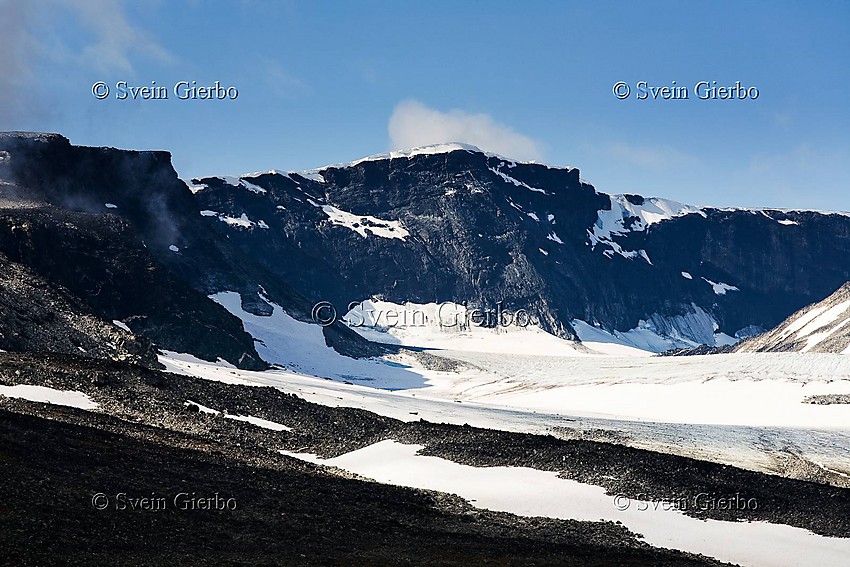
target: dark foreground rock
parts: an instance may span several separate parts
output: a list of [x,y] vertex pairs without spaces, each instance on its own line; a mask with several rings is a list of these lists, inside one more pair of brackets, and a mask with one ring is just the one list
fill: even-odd
[[[803,527],[826,536],[850,537],[850,490],[747,471],[737,468],[601,442],[562,439],[416,421],[406,423],[358,409],[321,406],[273,388],[225,384],[128,365],[62,355],[41,355],[0,353],[0,384],[30,384],[86,392],[100,407],[89,412],[0,397],[0,409],[39,418],[10,431],[2,440],[3,463],[30,463],[32,470],[20,473],[17,481],[36,488],[51,478],[43,498],[48,498],[51,488],[73,482],[89,499],[95,492],[134,492],[142,496],[155,492],[173,495],[176,488],[200,486],[193,490],[224,493],[241,482],[241,498],[251,501],[270,497],[263,520],[266,532],[291,506],[291,493],[266,492],[265,485],[283,486],[297,482],[272,471],[314,471],[318,468],[280,456],[280,450],[335,456],[386,439],[424,445],[424,453],[475,466],[522,466],[558,472],[565,477],[604,486],[612,496],[619,493],[634,499],[671,502],[692,502],[701,493],[717,499],[737,495],[758,505],[730,510],[687,507],[681,511],[698,517],[725,520],[761,520]],[[347,524],[335,533],[364,553],[387,545],[391,555],[373,556],[373,563],[423,562],[433,556],[418,551],[394,556],[403,549],[374,538],[370,528],[359,531]],[[570,564],[571,554],[536,556],[506,542],[495,555],[457,548],[452,553],[471,553],[468,563],[500,556],[555,563]],[[226,418],[225,414],[250,415],[287,425],[292,431],[274,431]],[[399,513],[390,524],[380,523],[382,532],[393,534],[407,525],[419,525],[420,512]],[[314,537],[317,526],[340,521],[329,507],[329,518],[298,519],[303,538]],[[423,531],[421,543],[454,541],[456,536],[435,524]],[[63,468],[75,458],[64,440],[72,438],[91,447],[72,469]],[[71,509],[38,512],[51,522],[67,522]],[[316,480],[315,494],[334,494],[330,501],[338,505],[345,492],[320,487],[323,480]],[[560,538],[512,531],[513,536],[557,544]],[[253,542],[259,537],[239,530],[228,522],[216,529],[238,531],[238,537]],[[373,486],[378,503],[397,489]],[[513,517],[506,523],[514,527],[529,525],[532,520]],[[176,517],[184,531],[190,530],[194,520]],[[18,521],[30,522],[26,508],[9,507],[21,511]],[[2,419],[15,424],[18,418],[7,412]],[[214,414],[199,411],[201,405],[218,411]],[[634,546],[627,537],[616,545]],[[159,524],[145,527],[159,535]],[[204,536],[192,533],[192,537],[199,545]],[[76,532],[59,532],[65,536],[77,538]],[[354,519],[374,513],[365,509]],[[25,436],[18,433],[25,428],[33,430]],[[193,478],[194,469],[207,472]],[[299,479],[299,487],[314,481]],[[323,557],[335,557],[337,547]],[[399,534],[392,541],[405,541]]]
[[108,360],[120,360],[152,367],[161,367],[157,360],[156,352],[149,340],[98,318],[80,301],[63,287],[37,276],[25,266],[10,261],[0,253],[0,349],[11,351],[50,352],[81,355]]
[[0,409],[0,457],[5,465],[0,535],[4,563],[11,565],[439,565],[722,565],[715,561],[683,553],[650,548],[621,526],[603,522],[581,522],[526,518],[474,509],[461,499],[449,495],[383,485],[350,478],[269,451],[219,444],[194,436],[73,409],[40,406],[30,413],[25,402],[4,402],[12,409]]
[[[226,565],[363,564],[482,564],[500,559],[538,564],[594,565],[624,564],[705,565],[712,563],[642,546],[622,528],[614,525],[517,519],[508,515],[476,511],[456,498],[333,476],[297,461],[265,455],[261,466],[237,448],[230,450],[161,430],[101,418],[98,428],[0,411],[0,449],[4,462],[4,512],[0,517],[4,563],[19,565],[77,564],[139,565],[192,564]],[[198,509],[198,501],[211,501],[223,502],[210,509]],[[133,509],[136,498],[149,498]]]

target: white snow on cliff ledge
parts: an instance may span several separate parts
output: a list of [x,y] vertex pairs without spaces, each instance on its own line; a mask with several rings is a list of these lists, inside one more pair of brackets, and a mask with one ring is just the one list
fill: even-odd
[[[250,229],[256,226],[262,229],[267,229],[270,227],[262,220],[254,221],[248,218],[246,214],[242,213],[241,217],[232,217],[227,215],[219,214],[218,219],[233,227]],[[202,212],[202,216],[207,216]]]
[[606,251],[606,256],[611,257],[616,253],[626,258],[634,259],[641,256],[647,263],[652,264],[644,250],[626,250],[612,238],[616,236],[623,236],[631,232],[645,231],[647,227],[660,222],[689,214],[699,214],[705,217],[705,212],[700,208],[665,199],[653,197],[644,198],[642,204],[638,205],[629,201],[626,195],[609,195],[611,205],[609,209],[602,209],[598,211],[597,219],[588,232],[589,239],[592,249],[601,244],[610,247],[612,251]]
[[257,194],[261,195],[267,193],[267,190],[246,180],[246,178],[256,177],[257,174],[250,175],[246,174],[238,177],[230,176],[220,176],[217,178],[234,187],[240,187]]
[[311,199],[306,199],[310,204],[322,210],[333,225],[347,228],[366,238],[371,235],[383,238],[404,240],[409,236],[409,232],[405,229],[400,221],[385,220],[369,215],[359,215],[342,210],[330,205],[317,203]]
[[711,286],[713,290],[716,295],[725,295],[727,291],[739,291],[739,288],[733,285],[728,284],[721,282],[715,282],[704,277],[700,278]]

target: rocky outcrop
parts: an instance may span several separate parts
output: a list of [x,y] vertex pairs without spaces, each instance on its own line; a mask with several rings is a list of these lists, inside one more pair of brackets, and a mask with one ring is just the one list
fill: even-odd
[[133,334],[117,324],[108,323],[92,315],[88,308],[65,289],[54,285],[33,273],[23,265],[11,262],[0,254],[0,349],[5,351],[62,353],[118,361],[123,361],[150,367],[160,367],[154,348],[149,340]]
[[108,322],[121,320],[135,333],[146,337],[162,349],[191,353],[214,362],[219,357],[248,368],[260,369],[265,367],[254,349],[252,338],[243,330],[240,322],[155,261],[126,221],[114,215],[74,212],[46,206],[34,208],[0,209],[0,252],[13,262],[26,267],[44,281],[67,290],[98,317]]
[[795,312],[772,330],[736,345],[735,352],[805,352],[846,354],[850,353],[850,282],[847,282],[826,298]]
[[[0,251],[12,260],[28,266],[46,280],[63,285],[104,320],[122,319],[133,331],[151,339],[159,348],[189,353],[212,362],[220,358],[245,369],[262,369],[268,367],[256,352],[253,338],[245,332],[240,321],[207,296],[222,291],[239,291],[246,311],[265,315],[269,305],[259,298],[259,291],[297,318],[309,320],[312,303],[233,244],[200,216],[198,204],[189,188],[176,175],[167,152],[123,150],[74,146],[60,134],[0,133]],[[338,323],[325,330],[330,345],[347,354],[374,355],[380,350]]]

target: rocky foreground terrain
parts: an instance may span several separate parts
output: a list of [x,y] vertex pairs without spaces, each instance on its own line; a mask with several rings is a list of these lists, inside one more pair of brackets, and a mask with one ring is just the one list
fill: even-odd
[[[4,470],[0,539],[7,564],[209,565],[336,564],[356,565],[439,564],[632,565],[719,565],[715,560],[649,547],[624,528],[609,522],[580,522],[521,517],[477,509],[455,496],[382,485],[281,455],[280,450],[335,456],[387,438],[426,446],[422,452],[477,466],[516,465],[559,471],[564,477],[602,484],[610,492],[670,499],[699,492],[744,493],[759,500],[758,510],[708,513],[713,518],[775,521],[803,527],[824,535],[850,536],[850,490],[762,474],[616,445],[419,422],[406,423],[360,410],[320,406],[274,389],[211,382],[119,362],[108,362],[72,355],[0,354],[0,385],[28,384],[86,393],[98,406],[90,411],[0,396],[0,449]],[[273,431],[227,417],[247,414],[288,426],[292,431]],[[179,509],[217,495],[219,510]]]

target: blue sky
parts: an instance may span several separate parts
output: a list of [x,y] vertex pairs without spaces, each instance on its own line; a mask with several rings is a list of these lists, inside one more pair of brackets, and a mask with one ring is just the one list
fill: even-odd
[[[579,167],[583,177],[603,191],[663,196],[694,204],[850,209],[850,2],[753,2],[332,2],[48,0],[0,0],[0,129],[57,131],[79,144],[170,150],[181,177],[277,169],[305,169],[407,146],[440,141],[463,141],[513,157]],[[237,87],[237,100],[176,100],[171,87],[181,80]],[[697,100],[692,89],[699,80],[758,87],[758,100]],[[640,80],[659,87],[675,82],[689,89],[689,100],[636,100],[633,91]],[[139,87],[155,83],[169,88],[169,100],[115,100],[114,89],[119,80]],[[90,87],[102,80],[114,90],[104,101],[94,98]],[[632,97],[619,101],[611,91],[618,80],[631,85]]]

